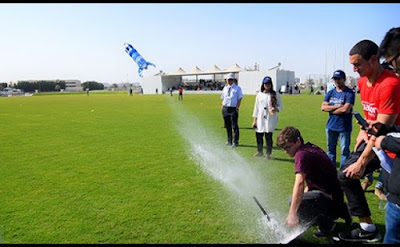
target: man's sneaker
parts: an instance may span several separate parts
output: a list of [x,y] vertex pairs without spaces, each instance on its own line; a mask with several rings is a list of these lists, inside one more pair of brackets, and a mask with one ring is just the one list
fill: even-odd
[[258,152],[253,155],[255,157],[262,157],[263,155],[263,153],[262,152]]
[[342,232],[338,235],[341,240],[351,242],[376,242],[381,240],[381,236],[378,230],[378,228],[373,232],[369,232],[364,230],[360,228],[356,228],[351,231],[346,232]]
[[366,191],[369,186],[372,185],[372,181],[370,181],[366,176],[361,184],[361,188],[362,186],[363,191]]
[[238,147],[239,144],[237,143],[233,143],[231,147],[233,148]]
[[336,223],[334,222],[332,222],[332,226],[331,224],[327,229],[323,230],[320,227],[313,235],[314,237],[318,237],[318,238],[322,237],[326,237],[330,235],[333,231],[336,225]]
[[232,146],[232,143],[230,142],[226,142],[225,145],[228,146]]
[[385,200],[386,202],[387,198],[383,190],[379,188],[375,188],[375,195],[377,195],[380,200]]

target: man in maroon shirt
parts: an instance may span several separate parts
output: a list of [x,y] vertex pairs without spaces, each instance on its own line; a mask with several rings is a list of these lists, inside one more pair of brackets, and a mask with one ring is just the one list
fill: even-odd
[[341,218],[345,220],[347,224],[351,224],[351,218],[347,209],[347,206],[344,201],[344,195],[337,177],[337,171],[335,166],[324,151],[317,146],[309,142],[305,143],[299,130],[294,127],[290,126],[284,128],[279,134],[277,138],[277,146],[283,148],[287,154],[295,159],[295,181],[291,198],[289,213],[285,222],[289,227],[293,227],[299,224],[306,225],[312,225],[316,223],[320,228],[314,235],[318,237],[323,237],[329,235],[335,226],[334,220]]

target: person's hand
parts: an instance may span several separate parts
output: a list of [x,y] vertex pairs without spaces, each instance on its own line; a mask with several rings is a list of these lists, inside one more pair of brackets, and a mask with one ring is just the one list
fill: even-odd
[[352,151],[356,152],[359,146],[364,142],[368,142],[368,135],[366,131],[362,131],[361,134],[358,135],[356,139],[356,143],[354,147],[354,150]]
[[368,127],[368,133],[372,135],[377,135],[377,134],[382,126],[382,123],[381,123],[377,120],[372,121],[368,120],[367,119]]
[[347,178],[356,179],[360,179],[364,173],[365,169],[365,166],[362,166],[361,162],[360,161],[356,161],[356,162],[350,165],[350,166],[343,170],[343,172]]
[[299,220],[297,216],[298,215],[293,214],[289,214],[285,221],[285,224],[290,227],[294,227],[298,225],[299,224]]

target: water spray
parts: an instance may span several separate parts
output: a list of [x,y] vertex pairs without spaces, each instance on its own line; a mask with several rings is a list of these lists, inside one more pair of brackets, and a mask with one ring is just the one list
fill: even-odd
[[265,193],[265,189],[269,187],[266,179],[262,178],[259,167],[253,166],[234,149],[228,149],[222,144],[223,140],[218,133],[215,133],[215,129],[205,127],[197,116],[191,112],[186,111],[185,107],[173,100],[169,100],[172,109],[176,119],[175,127],[187,144],[185,147],[190,155],[190,159],[198,166],[200,172],[204,172],[216,181],[220,182],[229,193],[229,195],[234,197],[236,203],[233,210],[229,210],[231,214],[235,215],[235,219],[246,229],[246,234],[252,239],[258,239],[263,242],[268,243],[285,243],[290,240],[292,235],[296,234],[302,229],[287,229],[284,225],[279,222],[280,214],[268,207],[268,214],[258,202],[259,206],[263,214],[259,217],[254,212],[254,204],[250,198],[254,195],[259,195]]
[[255,196],[253,196],[253,198],[263,213],[267,218],[269,222],[270,221],[270,217],[269,216],[265,210],[261,205],[258,200],[257,200]]

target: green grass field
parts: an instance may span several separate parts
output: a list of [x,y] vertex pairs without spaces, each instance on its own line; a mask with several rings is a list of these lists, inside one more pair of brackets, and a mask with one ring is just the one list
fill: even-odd
[[[184,94],[184,101],[178,101],[178,95],[135,95],[131,97],[125,92],[91,92],[89,97],[84,94],[50,94],[28,97],[0,97],[0,195],[2,202],[0,209],[0,243],[278,243],[292,233],[281,226],[289,208],[288,203],[294,180],[293,160],[274,145],[272,161],[266,162],[251,155],[257,151],[254,131],[251,127],[255,95],[244,95],[239,117],[240,135],[240,146],[235,149],[225,146],[226,136],[220,108],[220,95],[200,95]],[[319,110],[324,95],[282,95],[283,107],[274,137],[274,142],[279,131],[286,126],[292,125],[300,129],[305,140],[317,144],[326,151],[325,125],[328,114]],[[384,234],[384,210],[379,208],[379,200],[373,193],[373,185],[367,195],[374,222]],[[255,195],[274,220],[267,222],[253,200]],[[312,228],[302,238],[311,243],[327,243],[326,239],[312,238]],[[353,141],[359,129],[354,120]],[[360,110],[359,94],[357,95],[355,110]],[[344,229],[344,224],[339,224],[337,230]]]

